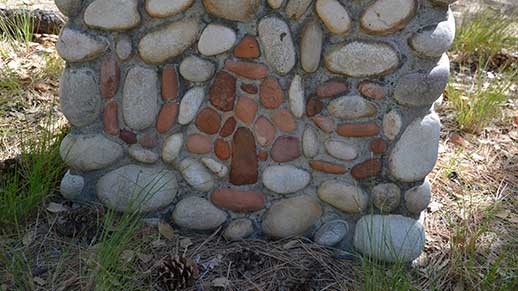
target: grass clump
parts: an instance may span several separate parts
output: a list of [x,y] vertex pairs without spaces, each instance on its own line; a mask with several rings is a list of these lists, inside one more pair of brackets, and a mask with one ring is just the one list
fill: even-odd
[[33,38],[35,30],[35,18],[32,11],[28,7],[15,12],[11,16],[0,14],[0,40],[9,44],[15,50],[20,47],[20,44],[23,44],[25,48],[28,48],[30,43]]

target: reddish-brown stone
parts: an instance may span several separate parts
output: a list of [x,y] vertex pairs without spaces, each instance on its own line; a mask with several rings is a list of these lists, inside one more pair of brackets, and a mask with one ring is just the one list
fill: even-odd
[[265,197],[263,193],[254,191],[241,191],[224,188],[215,190],[212,194],[211,197],[212,202],[217,206],[221,208],[230,210],[241,213],[246,213],[259,211],[265,207]]
[[103,115],[104,131],[109,134],[111,135],[115,135],[119,134],[118,117],[118,113],[117,104],[116,102],[112,100],[107,103],[105,107]]
[[260,149],[262,150],[259,150],[258,155],[259,160],[264,161],[266,161],[268,158],[268,153],[264,150]]
[[318,87],[316,93],[318,97],[322,99],[334,97],[338,95],[346,92],[349,88],[347,84],[345,82],[341,81],[336,81],[332,80],[325,83]]
[[284,93],[277,79],[271,78],[267,78],[261,83],[260,88],[260,99],[263,106],[268,109],[275,109],[279,107],[283,103],[285,98]]
[[233,111],[234,107],[236,88],[236,79],[230,74],[226,72],[221,71],[216,74],[213,84],[209,90],[209,98],[212,105],[218,109],[224,112]]
[[373,153],[378,154],[382,154],[386,152],[387,148],[387,143],[381,138],[380,138],[373,140],[370,144],[370,149]]
[[452,143],[459,146],[464,146],[465,142],[465,139],[460,135],[456,133],[454,133],[450,135],[450,138],[449,138]]
[[174,100],[178,97],[179,89],[179,82],[177,73],[174,65],[167,65],[163,68],[162,77],[162,97],[164,101],[170,100]]
[[228,160],[230,157],[231,153],[230,144],[222,139],[217,139],[214,144],[214,151],[216,156],[221,160]]
[[382,166],[382,161],[378,159],[371,159],[357,165],[353,167],[351,171],[351,175],[356,179],[359,180],[366,179],[372,177],[378,176],[381,172]]
[[256,101],[248,97],[243,96],[239,98],[239,99],[236,106],[236,117],[244,123],[248,125],[250,125],[253,121],[254,120],[258,110],[258,105]]
[[256,58],[260,56],[260,51],[259,46],[257,41],[254,37],[250,36],[246,36],[242,38],[242,39],[235,48],[234,50],[234,54],[236,57],[245,58]]
[[240,89],[246,93],[251,94],[257,94],[258,92],[258,87],[252,84],[242,84],[240,88],[242,88]]
[[273,125],[266,117],[262,116],[261,116],[257,118],[257,119],[254,126],[254,130],[257,141],[261,146],[266,146],[270,145],[273,141],[275,137],[276,133],[275,127]]
[[102,96],[106,98],[113,98],[115,95],[119,86],[120,78],[120,68],[116,56],[110,56],[104,60],[101,66],[100,73],[100,91]]
[[121,129],[119,135],[120,139],[124,141],[125,143],[130,144],[136,144],[137,142],[137,135],[129,130]]
[[297,126],[296,122],[291,112],[285,109],[280,109],[282,110],[276,111],[272,114],[272,120],[275,126],[284,132],[292,132],[296,130]]
[[236,127],[237,123],[236,119],[233,117],[229,117],[225,122],[220,131],[220,136],[223,137],[227,137],[231,135],[234,131]]
[[309,163],[312,169],[318,171],[330,174],[344,174],[347,172],[347,168],[345,166],[329,162],[318,160],[311,160]]
[[286,136],[281,136],[275,140],[270,153],[273,160],[277,162],[288,162],[296,159],[301,156],[300,143],[298,137]]
[[336,132],[340,135],[346,137],[358,137],[375,136],[379,134],[380,130],[379,126],[375,123],[369,123],[346,124],[338,125]]
[[197,116],[195,123],[198,129],[203,132],[212,135],[218,132],[221,125],[221,118],[218,112],[212,109],[207,107],[200,111]]
[[140,138],[140,143],[143,147],[148,148],[153,148],[157,146],[158,142],[157,136],[155,132],[151,132],[153,133],[147,133],[143,134]]
[[228,60],[225,63],[225,68],[229,71],[234,73],[242,77],[250,79],[256,79],[256,80],[265,78],[268,74],[268,68],[264,65],[255,63],[238,61]]
[[359,92],[364,96],[375,99],[383,99],[385,96],[385,90],[383,86],[374,82],[373,82],[366,80],[360,83],[358,87]]
[[334,131],[334,122],[332,118],[325,116],[315,116],[310,119],[315,123],[315,125],[323,131],[327,133],[330,133]]
[[170,102],[163,105],[159,114],[156,127],[157,131],[162,134],[166,133],[168,131],[175,125],[178,113],[179,107],[179,105],[175,102]]
[[319,100],[321,99],[312,97],[308,99],[308,100],[306,108],[306,113],[308,117],[312,117],[322,112],[324,104]]
[[232,145],[232,159],[230,173],[230,182],[235,185],[248,185],[257,183],[258,175],[258,161],[256,149],[255,139],[252,132],[248,129],[243,127],[239,127],[234,135]]
[[210,138],[205,135],[201,134],[192,134],[187,137],[186,147],[189,152],[196,154],[207,154],[211,152],[212,148],[212,144]]

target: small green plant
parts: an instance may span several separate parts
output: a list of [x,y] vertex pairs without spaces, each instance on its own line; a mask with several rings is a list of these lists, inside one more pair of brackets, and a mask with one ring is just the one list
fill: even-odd
[[64,61],[55,53],[45,54],[45,65],[36,72],[37,78],[41,79],[45,79],[58,80],[63,72],[64,66]]
[[7,42],[11,47],[15,50],[19,48],[21,43],[26,48],[28,47],[30,42],[32,41],[35,29],[35,18],[32,12],[27,8],[26,8],[15,11],[11,17],[0,17],[0,40]]

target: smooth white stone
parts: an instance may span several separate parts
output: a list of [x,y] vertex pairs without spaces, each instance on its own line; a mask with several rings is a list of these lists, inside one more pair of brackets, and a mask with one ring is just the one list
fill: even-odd
[[357,158],[359,153],[357,147],[346,143],[346,142],[335,140],[329,140],[325,142],[325,146],[326,150],[329,154],[335,158],[342,160],[349,161],[351,161]]
[[79,62],[94,59],[105,51],[108,45],[107,41],[102,38],[95,37],[88,34],[84,33],[65,27],[62,31],[56,44],[56,49],[60,57],[69,62]]
[[206,56],[212,56],[220,54],[225,52],[231,49],[235,43],[237,38],[235,31],[225,26],[217,24],[209,24],[203,31],[200,37],[198,44],[198,51],[202,54]]
[[305,14],[305,13],[308,9],[312,1],[313,0],[288,0],[288,3],[285,9],[286,13],[287,16],[292,19],[297,20]]
[[289,103],[290,109],[294,116],[301,119],[305,112],[305,93],[304,88],[303,81],[300,75],[296,75],[293,79],[290,86],[289,91]]
[[274,71],[281,75],[285,75],[289,73],[296,64],[296,57],[295,48],[290,30],[288,24],[281,19],[276,17],[266,17],[259,20],[258,31],[260,40],[264,51],[265,57],[267,61]]
[[178,133],[170,136],[166,139],[163,146],[162,155],[163,160],[168,163],[173,163],[178,157],[183,146],[183,142],[184,140],[183,135],[182,133]]
[[318,21],[309,21],[305,26],[302,33],[301,44],[300,42],[301,52],[301,62],[303,69],[307,72],[311,73],[317,71],[320,65],[320,61],[321,57],[323,41],[323,32]]
[[356,214],[364,212],[367,208],[368,204],[368,195],[359,187],[335,180],[328,180],[330,181],[323,182],[317,190],[319,198],[334,207],[346,213]]
[[213,76],[215,69],[215,65],[209,61],[200,58],[195,56],[190,56],[183,59],[180,65],[179,70],[181,75],[187,80],[194,82],[204,82],[208,80]]
[[412,213],[416,214],[420,213],[426,209],[430,203],[431,199],[431,186],[427,177],[423,184],[410,189],[404,193],[404,197],[405,205],[407,210]]
[[212,230],[224,223],[227,217],[226,213],[216,207],[207,200],[199,197],[191,196],[180,201],[173,212],[172,218],[175,223],[181,227],[196,230]]
[[339,35],[343,35],[351,29],[352,25],[352,21],[350,16],[348,12],[344,6],[340,4],[340,2],[336,0],[318,0],[316,3],[316,11],[319,16],[322,20],[328,30],[335,34]]
[[159,94],[157,84],[158,86],[158,75],[155,70],[146,68],[139,66],[131,68],[127,74],[124,86],[122,105],[124,120],[129,127],[137,131],[145,129],[154,125],[159,111]]
[[60,154],[64,162],[69,166],[74,169],[82,171],[91,171],[106,168],[122,157],[123,153],[123,149],[121,145],[112,141],[100,134],[94,135],[78,135],[68,134],[63,140],[60,146]]
[[84,15],[84,20],[87,26],[94,28],[102,29],[112,31],[122,31],[132,29],[140,24],[141,18],[138,9],[138,0],[94,0],[86,9]]
[[311,175],[307,172],[303,170],[290,165],[285,165],[281,166],[271,166],[265,169],[262,176],[263,183],[265,187],[274,192],[281,194],[286,194],[293,193],[299,191],[303,189],[310,183],[311,179]]
[[367,8],[361,16],[360,23],[362,29],[368,33],[386,35],[398,31],[404,28],[408,23],[416,14],[417,4],[416,0],[379,0]]
[[319,147],[320,147],[317,134],[315,130],[311,127],[307,126],[304,131],[302,139],[303,149],[304,156],[308,158],[312,158],[318,155],[319,151]]
[[364,98],[360,96],[356,95],[350,95],[337,98],[330,102],[327,108],[330,114],[338,118],[347,120],[351,120],[374,116],[377,112],[376,106],[369,102]]
[[261,5],[261,0],[202,0],[205,7],[210,13],[228,20],[237,21],[243,21],[243,22],[251,20],[255,17],[256,13]]
[[195,117],[205,96],[205,92],[204,88],[200,87],[196,87],[189,90],[184,96],[181,101],[180,106],[178,120],[179,124],[186,125],[190,123]]
[[392,110],[384,116],[383,123],[383,130],[385,137],[389,139],[390,140],[394,140],[397,136],[400,133],[403,122],[400,114],[396,110]]
[[65,199],[76,200],[80,198],[83,189],[85,184],[84,177],[77,175],[72,175],[68,170],[61,181],[60,186],[60,192]]
[[155,152],[148,150],[144,148],[140,145],[138,144],[134,144],[129,147],[128,150],[129,155],[135,160],[143,163],[152,164],[158,161],[159,157]]
[[212,172],[217,176],[221,178],[225,177],[228,173],[228,167],[221,163],[211,158],[207,158],[205,157],[201,159],[202,163]]
[[187,183],[195,189],[199,191],[207,192],[213,189],[215,185],[213,177],[208,171],[203,164],[198,161],[191,158],[187,158],[178,163],[178,169],[182,174]]
[[145,9],[148,14],[153,17],[162,18],[178,15],[186,10],[192,5],[194,1],[192,0],[145,0]]

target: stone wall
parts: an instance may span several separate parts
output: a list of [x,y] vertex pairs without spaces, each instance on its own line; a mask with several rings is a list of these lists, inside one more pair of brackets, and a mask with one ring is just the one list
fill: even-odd
[[57,50],[67,64],[61,83],[60,98],[63,111],[73,128],[61,145],[61,155],[71,169],[63,179],[61,191],[69,199],[99,200],[108,207],[121,211],[137,210],[155,215],[166,215],[178,227],[206,231],[225,226],[224,238],[235,240],[248,236],[280,238],[298,235],[312,236],[320,244],[348,249],[353,246],[363,253],[388,261],[414,259],[422,252],[425,239],[424,228],[417,219],[430,201],[430,186],[426,178],[436,163],[441,123],[433,110],[433,104],[442,94],[449,77],[449,60],[445,53],[454,40],[455,26],[447,0],[287,0],[83,0],[56,0],[56,4],[69,19],[57,44]]

